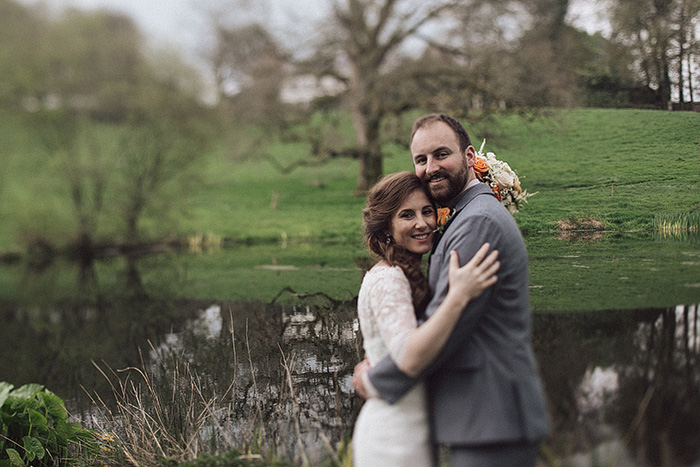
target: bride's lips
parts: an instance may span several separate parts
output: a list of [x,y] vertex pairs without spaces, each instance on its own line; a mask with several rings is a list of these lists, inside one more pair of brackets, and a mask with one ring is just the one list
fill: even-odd
[[430,240],[431,234],[433,232],[423,232],[425,233],[416,234],[411,237],[421,243],[422,243]]

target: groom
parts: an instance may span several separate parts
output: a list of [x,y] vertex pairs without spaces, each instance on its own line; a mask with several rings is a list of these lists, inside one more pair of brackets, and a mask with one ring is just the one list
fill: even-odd
[[391,403],[396,402],[420,379],[426,381],[434,442],[449,446],[452,466],[522,467],[535,465],[540,442],[549,432],[544,396],[531,347],[531,325],[528,280],[528,259],[524,241],[512,216],[493,195],[490,187],[478,180],[474,174],[475,151],[465,128],[455,119],[443,114],[429,114],[415,121],[411,137],[410,150],[416,174],[426,183],[438,204],[454,210],[431,256],[428,277],[433,297],[426,310],[428,319],[445,297],[448,287],[449,252],[456,249],[462,264],[466,263],[483,243],[488,242],[499,252],[500,267],[497,283],[468,305],[443,350],[418,378],[412,379],[401,372],[389,356],[370,369],[366,364],[359,364],[352,382],[361,397],[380,397]]

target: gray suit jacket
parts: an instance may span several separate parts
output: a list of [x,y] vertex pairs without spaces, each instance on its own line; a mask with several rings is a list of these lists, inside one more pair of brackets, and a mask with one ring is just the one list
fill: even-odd
[[500,268],[497,283],[468,305],[443,350],[418,378],[413,379],[402,373],[388,356],[369,371],[369,378],[382,397],[391,403],[398,400],[420,379],[425,380],[428,388],[430,412],[433,433],[436,442],[467,445],[542,440],[549,432],[545,400],[531,346],[531,318],[530,314],[527,251],[519,230],[511,214],[497,201],[486,184],[478,184],[461,194],[454,206],[457,213],[450,222],[430,258],[429,283],[434,295],[425,312],[429,318],[447,294],[449,254],[452,249],[458,252],[461,264],[465,264],[485,241],[499,251]]

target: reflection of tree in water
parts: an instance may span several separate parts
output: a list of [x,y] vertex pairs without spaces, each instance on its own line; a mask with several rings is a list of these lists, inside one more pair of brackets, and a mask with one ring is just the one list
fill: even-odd
[[[160,362],[172,361],[169,355],[184,355],[200,378],[205,393],[219,398],[219,415],[221,426],[217,433],[220,443],[231,446],[244,446],[251,442],[252,434],[259,433],[264,449],[272,449],[283,458],[294,458],[303,455],[327,455],[336,449],[335,443],[348,437],[361,402],[352,393],[350,380],[355,363],[359,360],[353,323],[356,313],[354,303],[336,303],[294,305],[227,303],[212,306],[201,312],[199,320],[195,320],[159,347]],[[162,375],[167,376],[167,368],[163,368]]]
[[622,431],[627,435],[630,446],[639,465],[689,465],[700,459],[700,334],[698,327],[700,323],[697,306],[681,306],[661,311],[655,319],[639,325],[636,340],[637,353],[633,363],[620,372],[620,389],[616,414],[614,418]]
[[40,382],[69,402],[71,410],[77,412],[88,409],[91,404],[82,387],[109,397],[109,385],[90,363],[106,361],[112,367],[118,369],[139,364],[139,346],[150,338],[166,333],[177,319],[173,312],[181,308],[171,301],[145,294],[143,288],[133,286],[141,282],[135,260],[120,258],[114,260],[107,275],[103,266],[91,262],[79,263],[67,263],[57,261],[40,270],[25,270],[18,285],[19,294],[12,302],[0,304],[0,317],[3,323],[0,333],[0,339],[8,349],[13,349],[13,358],[0,362],[0,375],[17,386],[26,383]]
[[630,361],[633,351],[630,344],[637,320],[630,312],[622,313],[605,311],[593,313],[534,314],[533,327],[534,348],[545,390],[552,427],[552,433],[547,443],[555,453],[565,457],[580,452],[588,452],[600,442],[601,424],[594,411],[583,413],[580,402],[581,385],[593,365],[597,367],[610,367],[621,361]]

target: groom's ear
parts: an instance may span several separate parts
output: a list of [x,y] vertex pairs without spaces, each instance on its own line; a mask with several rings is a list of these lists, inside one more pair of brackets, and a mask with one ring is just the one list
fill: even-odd
[[470,167],[474,167],[476,155],[474,147],[470,145],[465,149],[464,154],[464,156],[467,162],[467,166]]

